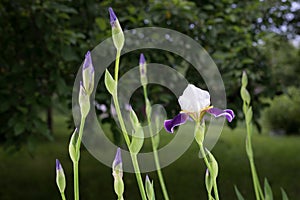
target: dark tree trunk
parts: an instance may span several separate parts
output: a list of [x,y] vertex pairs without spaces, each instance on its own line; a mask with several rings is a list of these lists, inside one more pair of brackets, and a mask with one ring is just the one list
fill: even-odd
[[47,122],[48,130],[49,130],[52,135],[53,133],[53,126],[52,128],[53,124],[52,111],[52,107],[51,106],[47,108]]

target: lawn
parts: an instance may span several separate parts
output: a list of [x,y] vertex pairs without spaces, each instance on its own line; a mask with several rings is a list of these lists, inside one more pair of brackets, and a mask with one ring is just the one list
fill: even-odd
[[[61,199],[55,184],[55,158],[59,158],[64,168],[67,178],[67,199],[73,199],[72,186],[72,167],[71,162],[68,156],[68,143],[70,132],[60,116],[55,122],[55,142],[43,142],[39,144],[33,158],[24,149],[12,155],[7,155],[2,149],[0,152],[0,200],[28,199]],[[255,159],[259,175],[262,181],[264,177],[267,177],[274,192],[275,199],[280,199],[280,187],[284,188],[291,199],[300,199],[300,187],[299,183],[300,177],[300,159],[299,155],[300,151],[300,138],[295,136],[285,137],[269,137],[267,134],[259,135],[255,133],[253,140]],[[215,147],[212,151],[219,162],[219,176],[218,180],[221,199],[236,199],[233,186],[237,185],[243,195],[248,199],[254,199],[251,176],[244,147],[244,143],[245,133],[241,124],[234,130],[225,127],[221,137]],[[175,162],[163,169],[167,187],[172,200],[193,199],[206,199],[206,192],[204,184],[204,174],[205,170],[203,162],[197,157],[198,151],[196,143],[193,144],[186,153]],[[85,200],[104,199],[116,199],[113,189],[113,179],[111,173],[111,169],[105,166],[91,156],[87,151],[83,150],[80,163],[80,174],[81,198]],[[124,173],[125,185],[125,199],[133,200],[140,199],[134,174]],[[154,179],[157,199],[162,199],[156,174],[152,172],[149,176]],[[162,141],[168,141],[172,135],[162,132],[161,135]]]

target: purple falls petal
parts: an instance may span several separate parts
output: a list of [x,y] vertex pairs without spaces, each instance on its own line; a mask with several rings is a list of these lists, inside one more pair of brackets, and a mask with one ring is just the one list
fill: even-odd
[[110,21],[111,26],[114,26],[117,19],[117,18],[112,8],[110,7],[109,7]]
[[234,119],[235,115],[233,111],[230,109],[220,110],[222,109],[216,108],[212,108],[207,111],[207,112],[211,114],[215,117],[217,118],[218,117],[225,116],[227,118],[228,122],[230,122]]
[[181,125],[185,123],[189,117],[189,115],[185,113],[181,113],[177,115],[172,119],[168,120],[165,120],[164,124],[165,130],[171,133],[175,132],[174,131],[174,127]]

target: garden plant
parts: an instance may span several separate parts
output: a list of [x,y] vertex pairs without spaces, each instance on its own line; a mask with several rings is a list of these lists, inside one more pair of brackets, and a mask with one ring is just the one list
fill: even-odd
[[[148,125],[148,130],[154,161],[155,168],[160,182],[154,183],[149,176],[141,171],[139,156],[145,142],[145,135],[141,121],[134,110],[134,106],[129,106],[128,111],[129,120],[131,124],[128,125],[121,110],[118,91],[119,81],[119,73],[121,52],[126,39],[120,24],[112,8],[109,8],[110,22],[112,29],[112,38],[114,46],[116,50],[114,74],[112,75],[106,68],[104,81],[107,90],[111,95],[114,107],[123,138],[125,142],[125,146],[115,147],[115,158],[111,158],[112,176],[114,180],[114,190],[116,194],[116,198],[120,200],[127,198],[123,196],[126,186],[123,180],[127,176],[123,169],[124,161],[122,158],[122,152],[128,151],[135,175],[141,198],[144,200],[153,200],[156,198],[154,184],[159,184],[165,200],[170,200],[165,182],[166,177],[163,176],[161,162],[159,154],[159,122],[155,116],[155,111],[148,96],[148,76],[147,72],[148,68],[145,56],[141,53],[139,61],[139,79],[143,92],[143,101],[145,109],[145,118]],[[176,134],[175,127],[182,126],[186,123],[194,123],[194,132],[184,132],[193,136],[199,147],[199,156],[204,162],[206,166],[205,177],[205,183],[208,200],[219,200],[218,181],[217,182],[219,164],[214,156],[205,143],[208,132],[209,117],[216,118],[224,118],[230,123],[235,117],[233,110],[214,107],[211,101],[211,93],[192,84],[187,84],[178,100],[181,110],[173,119],[164,120],[163,123],[165,131],[164,134]],[[71,137],[69,145],[69,154],[73,164],[74,195],[74,199],[79,200],[80,195],[79,190],[79,171],[80,149],[83,138],[84,129],[93,104],[92,95],[95,89],[95,64],[92,52],[87,52],[83,64],[81,72],[80,84],[75,86],[78,90],[78,101],[80,113],[80,124],[74,131]],[[256,200],[269,200],[273,199],[272,190],[266,178],[262,187],[255,165],[254,156],[251,139],[253,132],[251,99],[247,87],[248,81],[246,72],[244,71],[241,78],[241,88],[240,92],[243,103],[242,109],[245,117],[246,130],[245,147],[249,161],[253,183],[253,189]],[[56,161],[56,182],[60,193],[63,200],[67,199],[65,195],[66,182],[63,168],[58,158]],[[237,199],[242,200],[243,196],[239,191],[237,186],[231,186],[235,188]],[[288,199],[287,195],[282,188],[282,200]]]

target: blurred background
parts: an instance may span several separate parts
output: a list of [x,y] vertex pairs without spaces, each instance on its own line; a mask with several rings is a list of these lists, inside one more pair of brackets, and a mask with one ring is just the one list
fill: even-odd
[[[255,132],[253,145],[258,172],[261,178],[267,177],[273,189],[275,198],[280,198],[280,187],[284,188],[291,199],[299,199],[300,159],[300,87],[300,2],[292,0],[245,1],[227,0],[185,0],[150,0],[146,1],[112,0],[97,1],[93,0],[33,0],[23,1],[1,0],[0,5],[0,125],[0,199],[59,199],[60,195],[55,184],[55,158],[60,158],[67,176],[67,198],[72,198],[72,174],[71,161],[68,156],[68,141],[74,127],[71,112],[72,90],[76,74],[87,51],[92,49],[102,41],[111,36],[108,7],[112,7],[117,15],[124,30],[142,27],[162,27],[172,29],[187,35],[197,41],[210,55],[217,65],[224,81],[229,108],[233,109],[237,116],[233,123],[227,125],[213,152],[220,164],[219,186],[221,199],[235,199],[234,185],[238,186],[242,194],[248,199],[254,199],[249,166],[244,147],[245,133],[242,111],[242,101],[239,94],[241,73],[246,69],[249,79],[248,88],[251,94],[254,113]],[[205,169],[202,161],[197,158],[197,147],[194,143],[187,152],[177,161],[163,170],[171,199],[205,199],[204,173]],[[111,169],[103,165],[92,157],[83,147],[80,166],[81,199],[115,199]],[[170,53],[153,50],[144,50],[147,61],[166,64],[181,72],[191,83],[205,88],[204,83],[191,66],[181,58]],[[152,103],[159,103],[165,106],[170,117],[179,111],[176,97],[165,88],[150,84],[149,93]],[[99,109],[99,118],[104,128],[116,144],[121,144],[122,140],[108,110]],[[125,174],[125,199],[140,199],[135,178],[132,174]],[[132,52],[121,58],[121,75],[133,66],[137,66],[140,52]],[[97,105],[104,105],[109,109],[110,97],[101,80],[96,93]],[[137,90],[131,100],[140,118],[144,119],[143,113],[142,92]],[[149,173],[154,180],[157,199],[163,199],[155,173]],[[162,142],[170,140],[171,136],[161,131]]]

